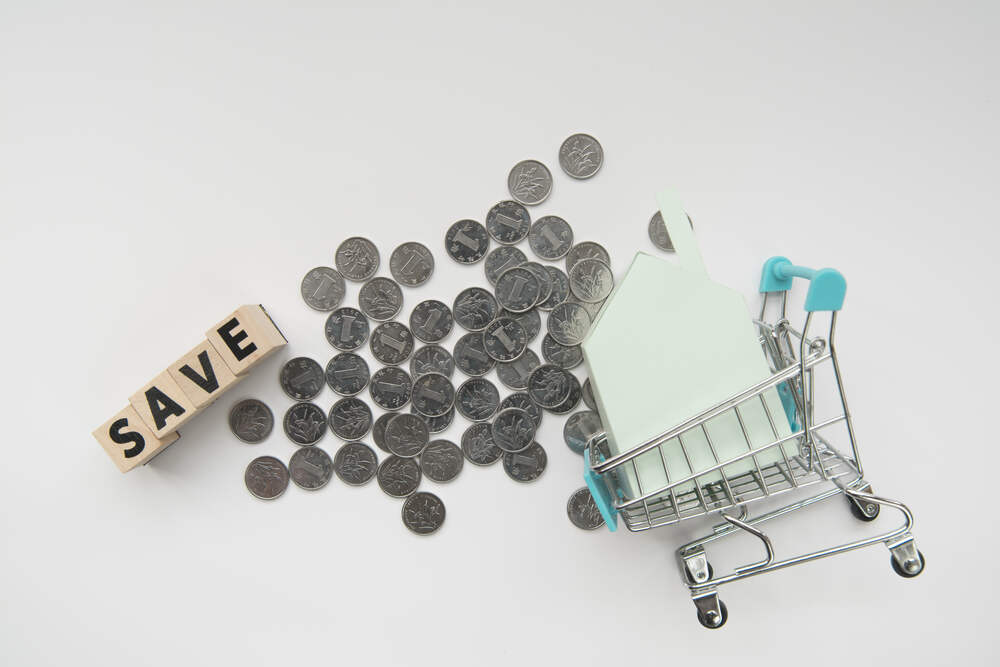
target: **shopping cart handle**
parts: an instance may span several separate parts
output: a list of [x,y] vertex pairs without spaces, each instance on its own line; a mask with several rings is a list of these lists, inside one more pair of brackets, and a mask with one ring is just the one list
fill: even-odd
[[807,279],[811,281],[805,302],[805,310],[810,312],[821,311],[838,311],[842,308],[846,290],[846,281],[840,272],[831,268],[815,269],[794,265],[785,257],[775,256],[766,261],[764,265],[759,291],[763,293],[787,291],[791,288],[793,278],[798,277]]

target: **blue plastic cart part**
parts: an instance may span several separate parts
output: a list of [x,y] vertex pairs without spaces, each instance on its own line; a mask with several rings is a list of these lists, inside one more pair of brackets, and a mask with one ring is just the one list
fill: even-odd
[[618,512],[615,508],[609,488],[604,482],[600,475],[593,471],[590,465],[590,448],[588,447],[583,451],[584,469],[584,479],[599,510],[608,528],[612,532],[616,531],[618,526]]
[[809,312],[824,311],[838,311],[842,308],[846,290],[846,280],[840,272],[831,268],[826,268],[817,270],[795,265],[785,257],[776,256],[769,259],[764,264],[759,291],[763,293],[787,291],[791,288],[793,277],[806,278],[811,283],[805,301],[805,310]]

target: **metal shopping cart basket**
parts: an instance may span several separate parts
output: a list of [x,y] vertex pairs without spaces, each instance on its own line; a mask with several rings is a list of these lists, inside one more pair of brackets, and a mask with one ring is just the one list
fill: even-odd
[[[842,276],[833,269],[814,270],[796,266],[783,257],[775,257],[765,262],[760,288],[764,300],[756,326],[771,373],[770,377],[693,416],[670,430],[615,455],[608,449],[606,432],[593,436],[585,453],[585,479],[608,526],[613,529],[619,517],[629,531],[642,531],[716,513],[724,520],[707,535],[681,546],[676,552],[682,575],[691,592],[699,621],[707,628],[719,628],[727,621],[728,611],[717,595],[720,585],[879,543],[888,546],[894,571],[904,577],[916,577],[926,564],[912,537],[913,515],[907,507],[898,501],[875,495],[865,478],[834,344],[837,319],[847,286]],[[810,552],[777,558],[771,539],[763,529],[764,523],[843,494],[854,516],[863,521],[875,520],[881,507],[896,508],[902,515],[902,524],[886,532]],[[757,537],[764,548],[765,558],[722,573],[712,570],[705,546],[741,531]],[[710,466],[682,476],[672,469],[664,452],[671,443],[688,459],[688,442],[694,435],[706,442],[714,459]],[[738,456],[720,456],[719,451],[733,451],[710,438],[705,424],[727,414],[736,418],[743,439]],[[806,317],[800,332],[785,319],[789,290],[795,276],[811,280],[805,303]],[[664,485],[644,489],[636,462],[645,455],[646,462],[658,450]],[[771,435],[764,444],[756,444],[747,432],[746,413],[764,408]],[[750,504],[786,493],[794,502],[752,517]],[[817,313],[829,312],[828,337],[809,336]],[[770,300],[772,312],[780,304],[775,322],[765,321]],[[844,436],[839,449],[831,440],[833,431]],[[783,419],[789,426],[784,435],[776,426]],[[819,398],[832,388],[837,392],[821,403]],[[768,392],[776,392],[780,400],[764,400]],[[799,492],[809,486],[811,495]]]

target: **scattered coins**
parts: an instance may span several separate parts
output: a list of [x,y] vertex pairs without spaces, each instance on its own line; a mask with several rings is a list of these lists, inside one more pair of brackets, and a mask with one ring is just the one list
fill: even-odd
[[569,448],[577,454],[582,454],[592,437],[603,431],[603,426],[599,415],[590,409],[571,414],[564,425],[563,432],[564,440]]
[[360,237],[352,237],[341,243],[335,254],[335,263],[337,268],[343,276],[353,281],[363,282],[373,276],[379,267],[380,259],[377,248],[370,240]]
[[447,231],[445,237],[445,245],[447,253],[456,261],[463,264],[472,264],[477,262],[485,256],[489,247],[490,239],[485,227],[477,221],[466,219],[454,223]]
[[427,373],[438,373],[450,378],[454,372],[455,363],[452,354],[439,345],[426,345],[416,350],[410,361],[410,375],[415,379]]
[[391,453],[402,458],[412,458],[418,456],[429,442],[429,429],[427,425],[419,416],[411,414],[398,414],[387,423],[384,436],[386,446]]
[[550,311],[560,304],[567,300],[570,294],[570,289],[568,276],[561,270],[552,266],[544,266],[549,276],[551,287],[551,292],[548,298],[536,307],[544,311]]
[[555,365],[547,364],[538,367],[531,374],[528,381],[527,392],[532,400],[541,407],[551,409],[559,406],[570,397],[573,375],[567,371]]
[[542,409],[532,400],[527,392],[517,392],[508,396],[500,403],[499,410],[502,411],[508,408],[519,408],[526,411],[531,417],[534,422],[536,430],[540,425],[542,419],[543,413]]
[[529,342],[536,338],[541,329],[541,318],[537,309],[534,308],[522,313],[515,313],[505,310],[500,310],[500,316],[513,318],[524,328],[526,339]]
[[411,355],[414,345],[414,338],[406,326],[398,322],[391,321],[380,324],[372,333],[370,343],[370,348],[373,356],[379,361],[387,365],[397,365],[405,361]]
[[464,334],[456,343],[454,350],[454,357],[455,365],[466,375],[476,377],[484,375],[490,371],[497,362],[487,354],[482,332]]
[[497,364],[497,375],[500,382],[510,389],[519,390],[525,389],[531,372],[541,364],[534,350],[525,349],[522,355],[513,361]]
[[414,533],[420,535],[428,535],[434,533],[443,525],[446,513],[444,504],[436,495],[425,492],[417,492],[408,497],[404,502],[402,509],[402,519],[405,526]]
[[265,403],[256,399],[244,399],[234,405],[229,414],[228,420],[231,431],[239,440],[249,444],[256,444],[266,439],[273,429],[274,421],[273,413]]
[[429,249],[417,242],[406,242],[397,247],[390,256],[390,271],[392,275],[400,284],[411,287],[422,285],[431,277],[434,267],[433,257]]
[[282,389],[288,396],[297,401],[307,401],[317,396],[320,392],[325,383],[325,376],[323,367],[312,359],[305,357],[296,357],[285,363],[280,372],[279,378]]
[[362,312],[354,308],[348,307],[342,307],[331,313],[326,322],[325,329],[325,334],[329,343],[336,348],[345,351],[352,351],[361,347],[368,338],[369,330],[368,320]]
[[282,461],[272,456],[262,456],[255,459],[247,466],[244,476],[245,485],[249,492],[256,497],[265,500],[271,500],[281,495],[287,487],[289,479],[289,472]]
[[444,375],[436,373],[429,373],[421,376],[414,382],[412,393],[413,407],[421,414],[427,417],[440,417],[448,413],[454,405],[455,397],[455,390],[450,380]]
[[343,440],[350,441],[360,440],[370,431],[373,421],[371,410],[365,402],[355,397],[347,397],[339,400],[331,407],[329,414],[329,424],[332,431]]
[[569,393],[564,401],[559,405],[549,410],[555,414],[560,415],[567,414],[576,409],[582,398],[582,387],[575,375],[568,374],[570,389]]
[[521,266],[530,271],[534,276],[538,284],[538,290],[533,307],[546,301],[551,294],[552,288],[552,284],[546,267],[536,262],[528,261]]
[[335,455],[332,466],[338,477],[347,484],[354,486],[366,484],[377,474],[378,464],[376,453],[368,445],[357,442],[351,442],[342,446]]
[[500,275],[508,269],[521,265],[527,261],[527,258],[521,250],[514,246],[502,245],[488,254],[484,263],[484,269],[486,277],[490,284],[495,285]]
[[311,445],[319,441],[326,432],[327,422],[327,416],[319,406],[308,402],[300,402],[292,406],[286,411],[283,421],[283,428],[288,438],[296,444],[303,446]]
[[304,277],[301,283],[300,292],[303,299],[309,307],[319,311],[330,311],[337,307],[345,297],[346,287],[344,278],[337,270],[327,267],[317,267],[310,270]]
[[396,412],[387,412],[380,416],[374,423],[372,429],[372,437],[375,444],[378,448],[387,453],[392,453],[386,446],[384,437],[386,426],[391,419],[396,416]]
[[575,526],[584,530],[593,530],[605,524],[604,520],[588,488],[582,487],[572,494],[567,503],[567,514],[569,519]]
[[316,490],[325,486],[333,476],[334,465],[328,454],[317,446],[300,448],[291,456],[288,467],[291,479],[298,487],[308,490]]
[[563,345],[559,343],[553,338],[551,334],[546,334],[542,341],[542,356],[547,362],[568,370],[578,366],[583,360],[582,348],[578,345]]
[[506,452],[503,456],[503,466],[505,471],[510,478],[519,482],[530,482],[536,480],[544,472],[547,462],[547,456],[545,450],[537,442],[533,442],[524,450],[516,453]]
[[463,383],[456,392],[456,408],[462,415],[471,421],[484,421],[493,416],[499,405],[499,392],[493,383],[483,378],[472,378]]
[[592,136],[585,134],[574,134],[567,138],[562,144],[559,151],[559,159],[560,165],[565,173],[575,179],[587,179],[595,175],[601,168],[604,158],[603,149],[598,141]]
[[410,376],[403,370],[395,366],[388,366],[380,369],[372,376],[369,391],[371,397],[374,403],[383,409],[392,411],[401,409],[411,399],[412,391],[412,382]]
[[589,258],[598,259],[610,266],[610,257],[606,249],[602,246],[594,242],[586,241],[574,245],[567,254],[565,259],[567,275],[571,273],[574,265],[581,260]]
[[584,307],[574,302],[564,302],[553,309],[549,316],[547,324],[548,332],[556,343],[568,346],[579,345],[583,340],[589,330],[591,323],[591,318]]
[[447,337],[452,330],[454,321],[451,309],[445,304],[436,300],[425,300],[416,305],[410,315],[409,326],[412,336],[425,343],[437,343]]
[[370,318],[377,321],[387,321],[393,319],[402,308],[403,300],[402,290],[396,282],[388,278],[382,277],[374,277],[364,284],[359,291],[358,297],[361,310]]
[[503,409],[497,414],[492,424],[493,442],[505,452],[520,452],[532,444],[535,433],[535,422],[526,410],[514,407]]
[[459,293],[453,304],[454,319],[462,328],[472,332],[482,331],[485,327],[497,317],[499,310],[497,299],[488,291],[479,287],[470,287]]
[[428,417],[417,412],[411,404],[411,413],[416,415],[422,419],[427,425],[430,433],[439,433],[447,429],[451,424],[454,419],[456,411],[454,407],[450,408],[448,412],[443,415],[435,417]]
[[545,260],[554,261],[564,257],[569,251],[573,244],[573,232],[569,224],[561,217],[551,215],[541,217],[532,224],[529,233],[529,245],[536,255]]
[[380,488],[387,494],[393,497],[402,498],[408,496],[418,488],[421,478],[420,466],[415,459],[393,455],[386,458],[378,467],[376,477]]
[[423,475],[433,481],[441,483],[451,481],[461,472],[463,465],[463,451],[453,443],[447,440],[440,439],[429,442],[420,456],[420,465]]
[[492,238],[503,245],[510,245],[518,243],[528,236],[531,224],[530,214],[522,204],[516,201],[505,200],[498,203],[491,208],[487,214],[485,227]]
[[490,466],[500,459],[504,452],[496,444],[493,439],[491,424],[483,422],[471,424],[463,434],[461,440],[461,446],[463,454],[470,463],[479,466]]
[[515,165],[508,174],[508,189],[513,199],[522,204],[529,205],[537,205],[547,199],[551,191],[553,182],[549,169],[543,164],[536,160],[524,160]]
[[345,352],[336,355],[329,361],[325,370],[325,376],[326,382],[334,392],[343,396],[351,396],[360,393],[368,384],[370,377],[370,372],[366,361],[358,355],[349,352]]
[[484,349],[490,357],[499,362],[511,362],[523,355],[527,347],[527,337],[524,329],[519,322],[510,317],[499,317],[487,326],[483,333]]

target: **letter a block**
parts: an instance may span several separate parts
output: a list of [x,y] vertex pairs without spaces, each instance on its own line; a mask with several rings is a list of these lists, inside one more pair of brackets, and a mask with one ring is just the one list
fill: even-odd
[[197,411],[193,403],[173,379],[167,371],[163,371],[131,397],[128,401],[156,438],[160,438],[173,431],[194,416]]
[[134,408],[128,406],[120,411],[108,421],[93,432],[93,434],[122,473],[127,472],[134,468],[147,462],[180,437],[175,431],[158,438],[146,425]]
[[168,368],[168,373],[194,405],[197,410],[206,407],[241,379],[236,377],[208,339],[204,340]]
[[244,305],[220,322],[206,333],[206,337],[235,375],[240,376],[249,371],[251,367],[288,343],[261,305]]

